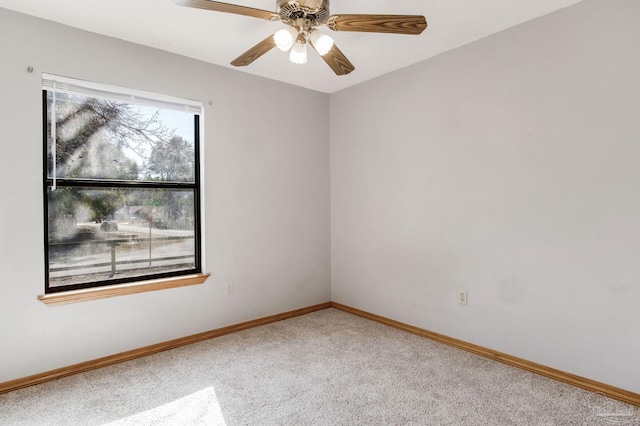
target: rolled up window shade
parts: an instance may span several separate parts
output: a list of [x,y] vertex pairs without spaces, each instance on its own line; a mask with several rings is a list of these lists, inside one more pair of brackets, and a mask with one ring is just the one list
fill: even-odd
[[196,114],[202,114],[202,104],[200,101],[190,100],[154,93],[122,88],[115,86],[108,85],[48,74],[42,73],[42,89],[49,90],[60,93],[65,93],[98,98],[111,101],[131,103],[145,106],[191,113]]

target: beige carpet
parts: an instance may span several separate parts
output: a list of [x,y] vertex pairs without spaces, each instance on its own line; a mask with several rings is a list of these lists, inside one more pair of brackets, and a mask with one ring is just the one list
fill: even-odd
[[151,356],[9,393],[0,396],[0,425],[352,425],[640,425],[640,409],[594,394],[333,309],[328,309],[300,317],[252,329]]

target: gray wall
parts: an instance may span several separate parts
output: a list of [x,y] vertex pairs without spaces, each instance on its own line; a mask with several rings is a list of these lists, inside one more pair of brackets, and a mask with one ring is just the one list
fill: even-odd
[[[0,382],[240,322],[330,301],[329,152],[329,96],[66,27],[0,9],[0,259]],[[206,269],[213,275],[202,285],[48,308],[36,299],[44,287],[43,247],[41,77],[43,72],[199,100],[205,103],[204,121],[205,257]],[[302,139],[283,128],[284,111],[302,101],[316,126]],[[235,282],[235,294],[225,295],[224,281]],[[34,74],[27,73],[27,66],[35,67]]]
[[[640,313],[640,95],[640,2],[636,0],[589,0],[400,71],[331,95],[332,300],[626,389],[640,393],[639,335]],[[468,306],[456,304],[457,291],[468,290]]]

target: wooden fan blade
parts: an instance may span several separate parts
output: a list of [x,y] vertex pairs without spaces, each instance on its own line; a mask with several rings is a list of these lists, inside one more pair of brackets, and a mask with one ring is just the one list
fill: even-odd
[[183,6],[202,9],[227,13],[237,14],[273,21],[280,21],[280,15],[264,10],[220,2],[209,0],[173,0],[174,3],[178,5]]
[[322,58],[329,66],[333,70],[336,75],[345,75],[351,73],[355,68],[352,64],[335,44],[334,44],[329,52],[325,54]]
[[329,29],[336,31],[369,32],[404,34],[417,35],[422,33],[427,26],[426,20],[424,16],[414,15],[386,15],[364,14],[348,14],[344,15],[334,15],[330,16],[326,24]]
[[273,34],[257,44],[230,63],[235,66],[246,66],[250,64],[263,55],[272,49],[276,46],[273,36]]

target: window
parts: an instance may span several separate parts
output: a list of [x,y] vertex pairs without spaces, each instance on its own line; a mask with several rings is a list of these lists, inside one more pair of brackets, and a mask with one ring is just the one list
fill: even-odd
[[44,168],[44,213],[46,276],[45,293],[51,293],[201,273],[201,242],[199,144],[201,104],[197,102],[106,86],[44,74],[43,79]]

